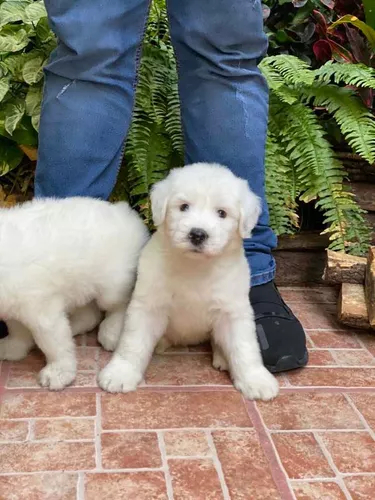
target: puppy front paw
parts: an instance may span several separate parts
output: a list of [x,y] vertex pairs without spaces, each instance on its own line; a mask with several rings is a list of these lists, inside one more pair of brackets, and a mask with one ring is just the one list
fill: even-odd
[[51,390],[61,390],[72,383],[75,379],[76,373],[75,369],[65,364],[57,363],[51,363],[46,365],[39,373],[38,379],[41,386],[48,388]]
[[134,391],[142,380],[143,378],[142,373],[135,369],[131,364],[126,361],[113,358],[109,363],[99,374],[98,379],[98,383],[101,388],[107,392],[116,393],[120,392],[124,393]]
[[115,328],[104,320],[101,324],[99,328],[98,337],[99,342],[105,350],[109,351],[113,351],[116,349],[120,335],[121,331]]
[[234,379],[234,386],[243,394],[246,399],[255,400],[257,399],[267,401],[276,397],[279,391],[279,385],[276,379],[265,367],[261,367],[247,373],[246,377]]

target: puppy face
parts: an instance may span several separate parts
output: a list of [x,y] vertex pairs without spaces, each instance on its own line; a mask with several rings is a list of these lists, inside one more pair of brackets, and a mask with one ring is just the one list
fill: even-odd
[[171,171],[168,177],[154,186],[151,197],[154,222],[156,226],[163,226],[172,246],[188,255],[197,257],[201,256],[212,257],[219,255],[232,243],[249,236],[259,217],[261,211],[260,200],[250,190],[246,181],[238,178],[225,167],[214,164],[202,164],[195,164]]

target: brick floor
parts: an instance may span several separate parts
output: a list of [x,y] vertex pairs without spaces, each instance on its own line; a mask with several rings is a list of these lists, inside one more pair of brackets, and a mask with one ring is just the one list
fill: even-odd
[[74,384],[61,393],[46,392],[37,385],[36,376],[44,362],[42,354],[34,350],[25,360],[13,363],[2,362],[0,376],[0,500],[115,500],[119,499],[152,500],[244,500],[373,499],[375,488],[375,336],[358,330],[347,330],[337,323],[335,312],[337,291],[330,288],[282,288],[283,296],[306,327],[310,357],[308,368],[278,376],[282,392],[273,402],[246,402],[232,386],[228,375],[211,368],[209,346],[169,349],[165,355],[154,356],[142,386],[137,392],[124,395],[112,395],[101,392],[96,383],[97,372],[110,358],[98,345],[95,333],[77,338],[78,375]]

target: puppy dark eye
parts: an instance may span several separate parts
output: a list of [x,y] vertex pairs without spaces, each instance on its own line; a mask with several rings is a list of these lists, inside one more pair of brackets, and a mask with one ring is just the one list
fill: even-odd
[[185,203],[180,206],[180,211],[185,212],[189,209],[189,204]]
[[220,218],[226,219],[225,218],[227,217],[227,213],[223,210],[218,210],[217,212]]

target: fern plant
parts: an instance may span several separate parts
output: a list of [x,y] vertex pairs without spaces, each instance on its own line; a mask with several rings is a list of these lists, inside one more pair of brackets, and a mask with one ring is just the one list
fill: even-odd
[[[270,87],[270,117],[267,156],[267,192],[270,209],[271,222],[278,235],[293,231],[296,224],[295,212],[287,209],[297,197],[306,203],[315,199],[315,205],[324,213],[325,232],[330,233],[330,248],[359,255],[366,251],[370,235],[370,231],[363,217],[363,212],[358,206],[344,181],[346,174],[342,164],[335,156],[332,146],[328,139],[324,128],[315,109],[320,106],[327,110],[337,122],[343,136],[353,151],[370,163],[375,163],[375,119],[352,90],[336,83],[374,88],[375,70],[362,65],[329,63],[314,71],[304,62],[293,56],[283,55],[265,58],[260,65]],[[277,191],[279,186],[284,186],[282,190]],[[289,181],[285,181],[286,171]],[[280,193],[284,193],[284,198],[280,198]]]
[[141,62],[139,70],[136,94],[136,99],[131,127],[128,135],[125,152],[124,163],[114,194],[114,198],[123,197],[125,193],[130,199],[131,203],[139,208],[147,223],[151,223],[151,218],[149,198],[150,190],[153,184],[167,175],[168,171],[174,167],[183,165],[183,140],[182,136],[176,64],[169,34],[165,3],[164,0],[154,0],[151,9],[150,17],[144,41]]

